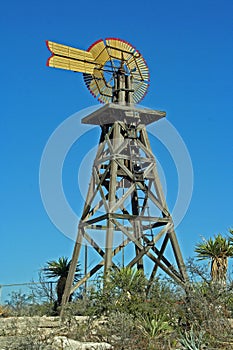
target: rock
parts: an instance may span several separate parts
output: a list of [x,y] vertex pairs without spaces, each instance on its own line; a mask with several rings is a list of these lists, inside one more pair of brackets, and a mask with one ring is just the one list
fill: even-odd
[[55,336],[51,347],[55,350],[102,350],[113,349],[113,348],[110,344],[103,342],[99,343],[91,342],[82,342],[67,338],[68,337],[62,336]]
[[[111,345],[107,343],[87,342],[82,342],[67,338],[67,334],[77,334],[80,326],[86,327],[86,322],[90,319],[86,316],[79,316],[73,317],[62,324],[59,317],[40,317],[36,316],[34,317],[18,317],[0,318],[0,350],[4,349],[5,344],[10,344],[15,346],[15,349],[19,348],[18,344],[27,344],[29,347],[33,345],[43,344],[47,350],[103,350],[112,349]],[[97,335],[99,325],[97,322],[95,326],[96,327],[95,331]]]

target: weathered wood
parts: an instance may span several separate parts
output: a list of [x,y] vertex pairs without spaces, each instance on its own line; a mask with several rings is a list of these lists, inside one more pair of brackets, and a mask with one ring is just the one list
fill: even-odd
[[128,106],[117,103],[109,103],[100,108],[92,113],[88,116],[82,119],[82,123],[85,124],[101,125],[108,124],[112,124],[117,121],[120,121],[129,124],[134,123],[147,125],[156,121],[166,116],[166,112],[156,111],[146,108],[138,108],[134,105]]
[[[108,220],[107,227],[106,237],[105,254],[105,263],[104,267],[105,275],[110,268],[111,268],[112,264],[112,259],[113,239],[114,225],[112,221],[113,220]],[[113,210],[114,205],[116,201],[115,195],[116,191],[117,179],[117,173],[118,165],[116,161],[112,159],[110,170],[109,196],[108,198],[109,200],[109,212],[111,213]],[[119,143],[120,133],[120,127],[118,123],[115,123],[113,133],[113,145],[112,152],[117,149]]]
[[[64,297],[63,306],[67,301],[70,294],[90,278],[103,267],[106,275],[111,266],[117,267],[114,260],[119,252],[125,252],[133,243],[135,252],[126,265],[131,267],[135,265],[139,268],[144,270],[144,257],[148,257],[152,265],[149,281],[151,283],[159,268],[172,278],[178,283],[183,284],[187,281],[187,275],[185,270],[181,252],[174,232],[172,218],[169,213],[158,174],[156,161],[153,155],[143,119],[142,114],[130,116],[131,110],[121,106],[119,108],[115,106],[102,109],[103,113],[112,113],[110,120],[114,119],[114,123],[103,125],[99,145],[93,167],[91,180],[75,245],[72,262]],[[76,284],[72,287],[72,277],[74,273],[74,267],[80,254],[81,244],[83,237],[99,255],[101,259],[90,271],[86,271],[85,276]],[[105,240],[105,247],[100,247],[92,236],[93,229],[102,235]],[[165,255],[167,246],[170,242],[175,261],[169,261]],[[113,248],[114,234],[122,232],[122,242]],[[96,122],[100,117],[101,109],[88,118],[84,122]],[[150,215],[150,209],[154,208],[160,212],[158,216]],[[125,117],[116,118],[116,111]],[[162,240],[162,244],[160,250],[156,247]],[[156,113],[151,118],[155,118]]]

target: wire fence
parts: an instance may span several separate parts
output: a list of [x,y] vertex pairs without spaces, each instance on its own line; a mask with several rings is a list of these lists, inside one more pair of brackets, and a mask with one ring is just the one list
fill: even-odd
[[[41,303],[45,301],[54,302],[56,299],[56,289],[57,281],[47,281],[41,280],[43,281],[35,281],[23,283],[4,284],[0,284],[0,305],[4,305],[13,303],[18,301],[18,299],[27,303]],[[99,284],[98,277],[85,282],[81,287],[79,287],[75,294],[80,297],[88,292],[88,290],[95,289]]]
[[[0,305],[8,304],[14,296],[15,299],[18,295],[24,296],[24,298],[29,300],[33,296],[37,295],[37,299],[45,297],[50,301],[54,301],[54,288],[57,282],[53,281],[41,281],[39,282],[30,282],[22,283],[4,284],[0,284]],[[42,290],[44,290],[44,293],[42,293]]]

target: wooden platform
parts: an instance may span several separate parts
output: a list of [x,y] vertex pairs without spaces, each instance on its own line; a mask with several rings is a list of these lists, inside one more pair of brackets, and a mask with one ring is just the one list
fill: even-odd
[[136,123],[137,125],[140,124],[148,125],[166,116],[166,112],[163,111],[153,110],[146,108],[135,106],[134,104],[130,105],[126,105],[115,103],[106,104],[86,117],[82,119],[82,124],[88,124],[99,125],[112,124],[117,121],[121,121],[127,124]]

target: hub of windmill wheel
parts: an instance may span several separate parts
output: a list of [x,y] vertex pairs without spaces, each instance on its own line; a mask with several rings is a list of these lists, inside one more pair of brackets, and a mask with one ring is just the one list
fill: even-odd
[[118,70],[114,77],[114,81],[113,94],[112,102],[122,104],[132,104],[133,102],[133,95],[134,91],[133,86],[133,78],[131,75],[127,75],[123,65],[123,63]]

